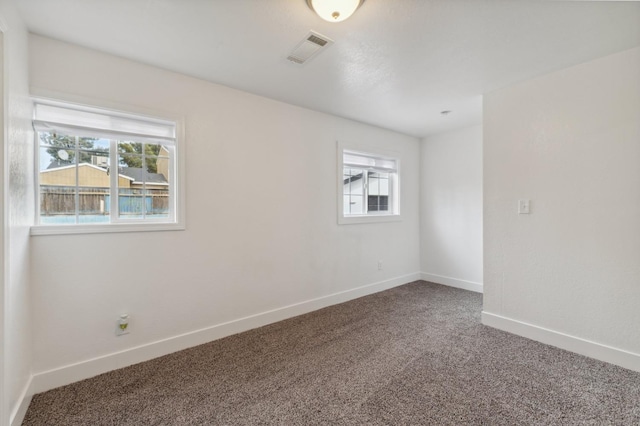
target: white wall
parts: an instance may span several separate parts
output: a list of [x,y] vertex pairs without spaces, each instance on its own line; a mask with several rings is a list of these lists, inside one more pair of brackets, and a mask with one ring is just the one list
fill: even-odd
[[[34,93],[58,92],[62,97],[126,109],[156,111],[185,117],[187,156],[187,231],[32,237],[32,258],[35,356],[34,370],[46,377],[48,371],[238,319],[381,281],[393,285],[419,278],[419,142],[414,138],[290,105],[42,37],[32,36],[30,77]],[[351,141],[398,152],[402,162],[402,222],[337,226],[336,161],[336,140]],[[118,338],[113,335],[116,316],[126,311],[132,315],[132,334]],[[70,376],[48,382],[55,386]],[[377,270],[378,259],[385,265],[382,271]]]
[[27,60],[28,34],[12,3],[3,0],[0,4],[0,18],[3,35],[3,102],[4,118],[2,178],[3,182],[3,252],[3,353],[3,392],[0,424],[8,424],[14,418],[20,418],[30,397],[25,397],[31,375],[32,342],[29,276],[29,227],[33,218],[33,137],[31,131],[31,109],[28,92],[28,64]]
[[[520,332],[583,352],[593,349],[600,352],[596,356],[640,370],[640,216],[640,47],[520,83],[486,95],[484,103],[484,298],[485,322]],[[531,199],[531,215],[517,215],[517,199]]]
[[421,144],[421,268],[423,279],[476,291],[482,291],[483,274],[482,221],[482,126],[474,126],[425,138]]

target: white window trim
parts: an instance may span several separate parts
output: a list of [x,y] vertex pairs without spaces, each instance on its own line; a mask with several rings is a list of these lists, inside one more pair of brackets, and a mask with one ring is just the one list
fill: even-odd
[[[402,220],[401,211],[401,199],[400,195],[401,189],[401,162],[399,153],[392,151],[369,146],[337,141],[337,186],[337,221],[339,225],[373,223],[394,222]],[[343,161],[344,150],[357,152],[395,160],[397,165],[397,171],[390,190],[392,195],[393,209],[394,213],[386,214],[377,213],[344,216],[344,201],[343,192],[344,188]]]
[[[177,231],[186,229],[186,216],[185,212],[186,200],[186,159],[184,117],[171,116],[161,112],[137,108],[133,109],[129,106],[125,107],[93,99],[79,98],[72,99],[54,94],[55,98],[48,93],[42,96],[37,96],[39,90],[32,88],[32,93],[37,94],[31,100],[35,102],[67,104],[88,109],[97,108],[112,111],[117,114],[143,116],[153,119],[169,120],[175,123],[176,139],[174,150],[175,159],[171,162],[173,167],[173,175],[176,179],[173,196],[174,216],[172,221],[151,220],[147,219],[144,223],[136,222],[116,221],[106,224],[31,225],[30,236],[37,236],[75,234],[118,233],[127,232],[166,231]],[[36,215],[33,220],[38,220],[40,207],[39,178],[39,145],[38,134],[34,131],[35,161],[34,171],[36,184],[34,194]]]

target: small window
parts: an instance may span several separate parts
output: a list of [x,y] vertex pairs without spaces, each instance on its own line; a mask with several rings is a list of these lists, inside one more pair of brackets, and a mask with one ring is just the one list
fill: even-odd
[[339,184],[340,197],[339,208],[339,223],[351,223],[381,221],[399,217],[399,202],[398,159],[391,156],[368,152],[364,152],[347,149],[340,149],[341,157]]
[[[60,233],[66,230],[92,232],[143,230],[149,225],[169,225],[178,223],[176,172],[177,159],[176,122],[60,103],[35,101],[34,127],[36,134],[38,204],[35,234]],[[145,226],[134,230],[136,224]]]

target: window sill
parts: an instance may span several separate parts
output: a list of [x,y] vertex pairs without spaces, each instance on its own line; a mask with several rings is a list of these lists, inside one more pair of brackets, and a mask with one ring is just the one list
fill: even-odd
[[353,224],[376,223],[391,222],[395,222],[403,220],[400,214],[395,214],[391,215],[373,215],[351,216],[338,216],[338,224],[342,225]]
[[30,236],[57,235],[89,234],[102,233],[142,232],[157,231],[177,231],[186,229],[185,225],[181,223],[155,223],[133,224],[120,224],[83,225],[38,225],[30,227]]

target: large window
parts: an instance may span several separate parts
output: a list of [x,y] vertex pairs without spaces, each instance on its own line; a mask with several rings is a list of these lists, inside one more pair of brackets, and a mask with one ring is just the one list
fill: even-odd
[[398,175],[398,160],[393,156],[347,149],[339,148],[341,163],[340,161],[341,176],[339,180],[339,189],[341,196],[339,219],[339,223],[351,223],[365,221],[375,221],[398,217],[399,213],[398,190],[399,186]]
[[34,127],[36,132],[38,175],[38,208],[36,233],[47,233],[47,229],[80,229],[89,232],[98,228],[101,232],[111,230],[132,230],[138,225],[169,225],[178,223],[177,182],[176,122],[60,103],[36,101]]

